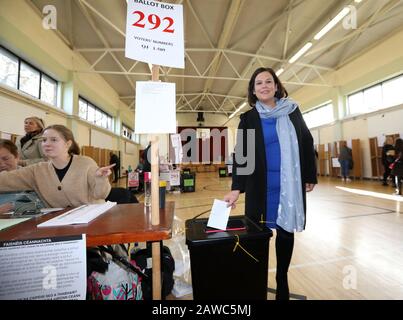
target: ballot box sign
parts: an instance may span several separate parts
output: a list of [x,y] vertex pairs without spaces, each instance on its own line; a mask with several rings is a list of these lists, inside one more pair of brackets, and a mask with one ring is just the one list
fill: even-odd
[[176,102],[175,83],[170,83],[147,81],[136,81],[136,88],[135,119],[135,134],[155,134],[176,133]]
[[81,235],[5,241],[0,243],[0,300],[85,300],[86,296],[86,234]]
[[125,51],[125,56],[128,58],[152,64],[184,69],[184,42],[183,19],[183,6],[179,4],[175,4],[146,0],[127,0],[126,40]]

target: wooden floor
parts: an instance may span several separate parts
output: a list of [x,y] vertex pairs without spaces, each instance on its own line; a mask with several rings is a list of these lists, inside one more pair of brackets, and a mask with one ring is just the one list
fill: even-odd
[[[304,232],[296,233],[294,252],[289,273],[290,293],[303,296],[310,300],[335,299],[349,300],[354,299],[403,299],[403,197],[393,196],[394,188],[384,186],[378,181],[358,180],[344,184],[340,179],[321,177],[317,186],[307,197],[307,226]],[[184,221],[210,209],[215,198],[222,199],[224,194],[230,189],[231,178],[219,178],[217,173],[197,173],[196,182],[196,193],[167,194],[167,200],[176,201],[175,234],[176,241],[171,240],[164,244],[187,248],[184,244]],[[275,272],[276,264],[274,240],[270,241],[269,262],[269,280],[268,287],[275,288]],[[236,209],[232,210],[231,215],[243,214],[245,197],[241,196]],[[274,295],[268,292],[268,300],[274,299]],[[190,294],[179,299],[193,299]],[[361,195],[361,191],[370,191],[369,195]],[[208,217],[208,212],[201,217]],[[173,295],[169,299],[176,299]],[[140,202],[143,196],[139,196]]]

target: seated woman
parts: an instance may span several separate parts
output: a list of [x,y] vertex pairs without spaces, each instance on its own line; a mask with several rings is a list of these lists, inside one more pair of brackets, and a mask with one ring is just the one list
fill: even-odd
[[99,168],[93,159],[88,157],[79,155],[80,151],[79,147],[71,131],[66,127],[62,125],[53,125],[46,128],[43,133],[42,148],[49,161],[45,162],[41,162],[13,171],[4,171],[0,173],[0,192],[5,191],[34,190],[48,207],[76,207],[84,204],[104,202],[110,191],[111,187],[108,180],[113,165]]
[[11,141],[10,140],[0,139],[0,172],[5,171],[9,171],[16,170],[18,167],[18,163],[19,159],[18,150],[17,146]]
[[[0,172],[5,171],[10,171],[18,169],[18,161],[19,159],[17,146],[10,140],[0,139]],[[14,207],[12,203],[8,202],[0,205],[0,214],[12,211]]]

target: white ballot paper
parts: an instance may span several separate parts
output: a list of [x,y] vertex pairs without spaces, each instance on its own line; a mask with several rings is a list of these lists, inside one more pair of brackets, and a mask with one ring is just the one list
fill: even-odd
[[38,227],[45,227],[58,226],[78,224],[84,224],[88,223],[111,208],[116,205],[116,202],[109,202],[98,204],[84,205],[71,210],[65,213],[54,218],[44,222],[38,225]]
[[231,208],[232,207],[227,207],[227,202],[221,200],[215,199],[214,200],[213,206],[211,212],[211,213],[208,220],[207,226],[210,227],[222,230],[226,230],[227,225]]

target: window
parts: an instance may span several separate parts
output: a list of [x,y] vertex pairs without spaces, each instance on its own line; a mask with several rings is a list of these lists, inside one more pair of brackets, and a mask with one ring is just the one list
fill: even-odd
[[45,75],[42,75],[41,82],[41,90],[40,99],[43,101],[48,103],[52,105],[56,105],[57,89],[57,82],[54,80]]
[[86,120],[88,120],[90,122],[95,123],[95,108],[93,106],[89,105],[88,106],[88,116]]
[[79,117],[83,119],[87,119],[88,103],[85,101],[81,99],[79,99]]
[[20,90],[33,96],[37,98],[39,98],[40,79],[40,73],[35,69],[27,64],[23,62],[21,62],[20,70],[19,87]]
[[355,114],[367,112],[364,106],[364,99],[363,92],[358,92],[358,93],[348,96],[348,113],[351,114]]
[[403,75],[383,82],[355,93],[348,95],[347,99],[348,101],[348,114],[359,114],[366,113],[389,107],[401,104],[403,104]]
[[372,87],[365,90],[364,91],[364,104],[369,113],[370,112],[376,110],[381,107],[382,103],[382,89],[381,85],[377,85]]
[[310,128],[315,127],[329,123],[333,121],[334,121],[333,111],[333,107],[332,103],[328,103],[326,104],[318,107],[311,111],[309,111],[303,114],[304,119],[309,129]]
[[98,126],[112,131],[113,130],[112,123],[113,125],[112,117],[94,105],[83,98],[79,96],[79,117]]
[[7,85],[16,89],[17,89],[18,75],[18,58],[14,56],[2,48],[0,46],[0,83]]
[[58,82],[38,69],[16,56],[4,48],[0,47],[0,83],[21,91],[54,106],[57,106],[57,90]]
[[127,126],[126,127],[123,123],[122,125],[122,136],[126,137],[126,138],[136,142],[138,142],[134,139],[136,139],[138,135],[134,134],[134,131]]
[[401,76],[396,78],[386,81],[382,84],[383,96],[383,107],[388,107],[396,105],[403,103],[403,76]]

